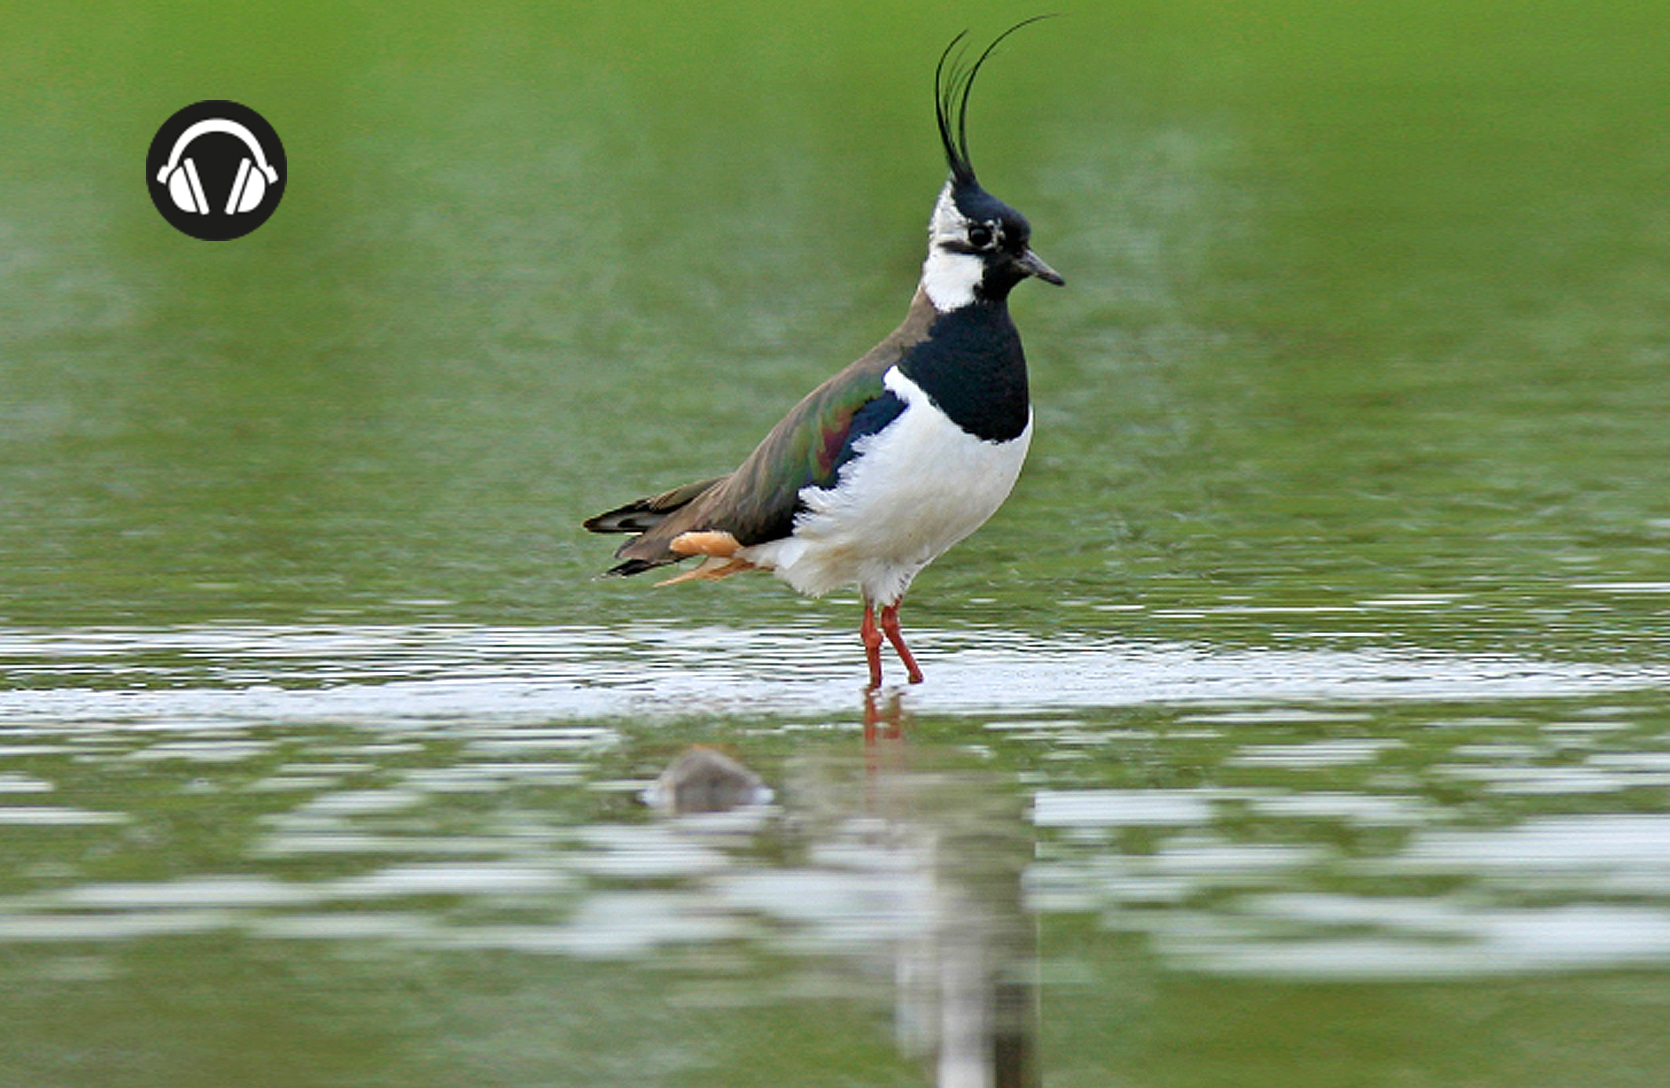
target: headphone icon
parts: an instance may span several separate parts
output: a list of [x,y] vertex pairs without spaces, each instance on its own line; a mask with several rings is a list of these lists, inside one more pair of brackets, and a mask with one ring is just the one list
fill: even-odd
[[254,156],[254,162],[248,156],[241,160],[224,212],[228,215],[254,210],[261,204],[268,186],[278,181],[277,171],[268,162],[260,144],[249,130],[237,122],[219,118],[211,118],[194,123],[183,132],[175,143],[166,163],[159,172],[156,181],[166,185],[175,205],[182,211],[208,215],[209,209],[193,159],[181,157],[190,143],[199,137],[211,133],[221,133],[240,139]]

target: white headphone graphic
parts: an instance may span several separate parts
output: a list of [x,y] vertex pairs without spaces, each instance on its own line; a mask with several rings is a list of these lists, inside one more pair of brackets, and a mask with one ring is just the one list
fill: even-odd
[[247,157],[242,159],[224,211],[228,214],[251,211],[259,206],[269,185],[278,182],[278,172],[269,164],[259,143],[250,131],[239,123],[224,119],[212,118],[194,123],[183,132],[175,143],[166,163],[157,175],[157,181],[166,185],[175,205],[183,211],[209,215],[209,209],[193,159],[181,157],[188,145],[198,137],[211,133],[222,133],[238,138],[247,146],[254,157],[254,163]]

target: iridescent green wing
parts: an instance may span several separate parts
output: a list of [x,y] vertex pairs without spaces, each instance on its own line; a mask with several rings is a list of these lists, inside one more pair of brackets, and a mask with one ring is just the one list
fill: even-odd
[[642,531],[617,550],[616,556],[626,561],[613,570],[628,575],[687,558],[671,549],[671,542],[687,531],[729,531],[743,546],[784,538],[792,533],[801,493],[807,486],[834,487],[844,465],[857,455],[860,439],[882,430],[904,410],[904,404],[884,386],[884,374],[927,336],[938,315],[924,292],[919,290],[903,323],[871,351],[811,392],[775,427],[736,471],[725,477],[686,486],[600,516],[589,525],[601,531]]
[[834,488],[842,467],[858,453],[854,446],[861,438],[881,431],[903,411],[905,403],[883,386],[884,369],[867,359],[835,376],[812,392],[776,426],[728,480],[705,519],[711,528],[729,530],[744,546],[789,536],[800,504],[800,491],[809,486]]

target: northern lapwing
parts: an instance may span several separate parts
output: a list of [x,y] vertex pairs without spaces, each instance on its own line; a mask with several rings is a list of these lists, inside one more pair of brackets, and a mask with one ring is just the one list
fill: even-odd
[[630,503],[584,522],[588,530],[637,534],[618,549],[611,575],[633,575],[698,556],[701,563],[661,585],[766,569],[813,598],[855,584],[863,598],[862,634],[872,691],[882,683],[880,647],[885,634],[915,684],[923,675],[900,632],[898,613],[902,598],[921,569],[987,521],[1008,496],[1020,472],[1033,431],[1025,355],[1006,302],[1013,287],[1031,276],[1059,286],[1064,280],[1031,250],[1028,219],[980,186],[969,157],[965,120],[972,83],[995,47],[1024,22],[1001,34],[967,67],[956,53],[967,32],[950,42],[935,69],[936,123],[951,175],[934,204],[921,280],[902,324],[861,358],[819,386],[790,411],[734,471]]

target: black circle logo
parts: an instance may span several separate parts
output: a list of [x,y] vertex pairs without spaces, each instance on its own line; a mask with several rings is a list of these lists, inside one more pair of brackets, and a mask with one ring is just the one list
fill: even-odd
[[224,241],[243,237],[266,222],[282,199],[287,179],[287,164],[283,147],[273,127],[255,111],[234,101],[208,100],[184,108],[165,121],[152,141],[146,163],[148,187],[155,207],[169,223],[184,233],[203,240]]

